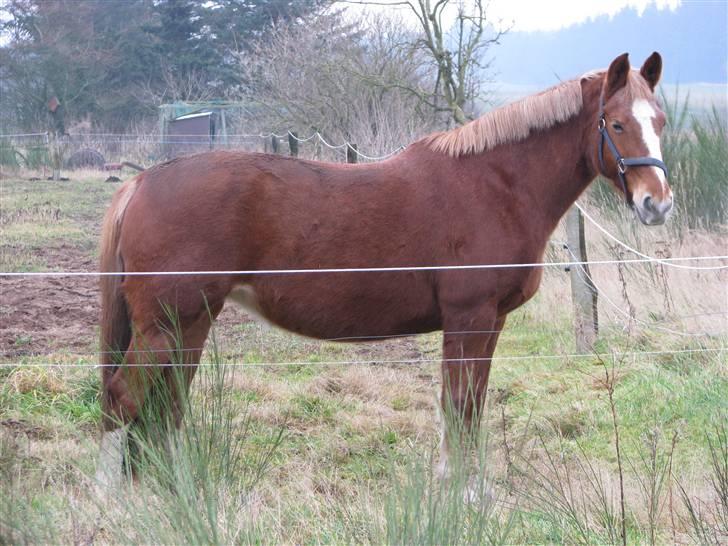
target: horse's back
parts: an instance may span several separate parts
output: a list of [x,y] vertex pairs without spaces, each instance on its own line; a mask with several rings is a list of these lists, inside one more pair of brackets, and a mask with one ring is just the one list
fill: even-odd
[[[394,167],[386,163],[354,166],[302,161],[278,156],[232,152],[213,152],[167,162],[144,173],[126,212],[122,236],[122,252],[127,270],[148,271],[222,271],[407,266],[432,264],[432,212],[425,209],[431,201],[424,184],[418,189]],[[206,300],[221,299],[243,286],[246,294],[254,294],[259,314],[286,328],[319,337],[373,332],[398,333],[407,328],[432,329],[438,327],[431,272],[345,274],[178,276],[172,277],[128,277],[124,288],[150,312],[158,300],[175,302],[181,314],[194,314]]]

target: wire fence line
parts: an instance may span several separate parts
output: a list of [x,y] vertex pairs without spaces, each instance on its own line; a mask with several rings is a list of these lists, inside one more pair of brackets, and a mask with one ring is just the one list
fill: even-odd
[[[684,337],[707,337],[712,335],[707,332],[698,332],[696,333],[677,330],[657,324],[647,322],[640,319],[626,311],[608,297],[606,292],[594,281],[593,276],[588,274],[584,265],[578,265],[577,272],[580,277],[587,285],[591,284],[600,296],[605,301],[620,314],[630,320],[651,328]],[[577,257],[568,244],[564,243],[564,247],[575,261]]]
[[[100,155],[102,151],[111,157],[120,158],[125,153],[136,156],[140,154],[153,155],[160,160],[169,155],[211,149],[239,148],[252,139],[266,142],[273,138],[279,141],[294,140],[299,143],[305,143],[315,140],[332,151],[342,151],[347,154],[354,154],[363,160],[378,161],[386,159],[404,150],[407,146],[401,145],[389,152],[379,155],[361,152],[356,144],[346,141],[340,144],[330,144],[320,132],[316,131],[308,137],[300,137],[291,130],[281,134],[275,132],[261,133],[233,133],[221,135],[181,134],[152,134],[146,135],[118,133],[87,133],[62,136],[58,141],[77,148],[77,152],[89,148],[97,147]],[[48,147],[52,136],[47,133],[21,133],[0,135],[0,148],[12,145],[35,147]],[[114,147],[123,144],[140,144],[136,154],[128,149],[117,151]],[[144,149],[151,145],[160,145],[160,150]]]
[[41,132],[39,133],[22,133],[4,134],[0,134],[0,139],[11,139],[18,138],[37,137],[41,136],[44,137],[48,137],[50,132]]
[[[370,341],[398,339],[412,337],[419,335],[425,335],[432,332],[414,332],[410,333],[387,335],[368,335],[322,338],[306,338],[306,341],[313,343],[318,342],[341,342]],[[124,354],[168,353],[169,352],[190,352],[201,351],[205,347],[198,347],[196,348],[151,349],[125,350]],[[442,336],[463,335],[471,335],[501,333],[506,329],[501,330],[479,330],[457,331],[441,331]],[[87,351],[85,352],[67,352],[61,353],[65,356],[115,355],[120,353],[117,351]],[[0,355],[13,355],[18,351],[0,351]]]
[[[598,222],[580,205],[578,201],[574,204],[584,216],[601,232],[610,239],[633,254],[650,260],[650,261],[671,267],[684,269],[699,270],[703,269],[707,270],[728,268],[728,266],[714,267],[687,266],[675,263],[673,259],[669,258],[655,258],[641,252],[622,241],[610,232]],[[725,259],[725,257],[716,257],[716,259]]]
[[129,368],[170,367],[211,367],[218,366],[241,367],[287,367],[296,366],[381,365],[404,364],[408,365],[442,363],[455,363],[505,361],[576,359],[596,359],[600,360],[644,356],[658,356],[682,354],[715,353],[720,353],[728,351],[728,347],[706,348],[699,348],[655,351],[622,351],[583,353],[553,354],[541,355],[509,355],[488,357],[458,358],[435,358],[389,359],[382,360],[374,359],[342,360],[317,361],[313,360],[252,362],[226,362],[176,363],[149,363],[139,364],[135,363],[113,364],[61,363],[56,362],[32,363],[0,363],[0,368],[46,367],[67,368],[87,368],[92,369],[124,366]]
[[[268,275],[330,273],[370,273],[454,270],[476,270],[506,268],[561,267],[577,266],[581,276],[585,265],[656,263],[685,270],[727,270],[728,265],[713,265],[709,266],[685,265],[678,262],[711,260],[716,261],[728,260],[727,255],[665,258],[655,258],[643,253],[617,238],[598,222],[577,201],[576,206],[606,237],[640,258],[612,260],[578,261],[569,247],[564,245],[575,261],[503,264],[442,265],[422,266],[335,268],[268,270],[215,271],[108,272],[62,271],[38,272],[0,272],[0,277],[95,277],[121,275],[125,276],[230,275]],[[385,159],[403,150],[404,145],[383,156],[370,156],[359,151],[348,142],[337,145],[329,143],[318,131],[303,139],[290,131],[284,134],[268,133],[226,135],[231,138],[290,139],[303,143],[316,139],[330,150],[350,150],[365,159],[377,161]],[[708,336],[708,333],[686,333],[646,322],[631,316],[605,295],[606,301],[621,314],[645,326],[682,336]],[[572,355],[528,355],[496,358],[503,360],[515,360],[533,358],[578,358],[610,356],[615,353],[588,353]],[[277,363],[241,363],[232,365],[276,365],[287,366],[307,364],[329,365],[367,363],[372,361],[344,361],[314,362],[304,361]],[[138,135],[130,135],[97,133],[86,135],[90,138],[115,138],[117,142],[138,142]],[[680,351],[642,351],[619,354],[623,355],[652,354],[671,354],[723,350],[724,349],[692,349]],[[199,142],[185,139],[196,135],[175,135],[173,139],[148,139],[147,142],[184,144],[194,144]],[[332,338],[318,341],[369,340],[409,336],[413,334],[403,334],[399,336],[353,336],[349,338]],[[405,359],[407,360],[379,361],[383,363],[417,363],[441,362],[443,359]],[[47,143],[48,133],[28,133],[15,135],[0,135],[0,139],[9,137],[43,138]],[[444,332],[444,335],[461,335],[491,333],[496,331],[471,331],[467,332]],[[87,353],[64,353],[79,355],[99,355],[105,352]],[[74,365],[62,364],[69,367],[90,366],[86,364]],[[196,351],[201,349],[186,349],[186,351]],[[491,359],[466,359],[468,360],[491,360]],[[16,365],[0,365],[5,368]],[[51,367],[57,364],[47,363]],[[28,364],[34,366],[46,364]],[[143,354],[151,352],[142,350]]]
[[[303,342],[311,344],[372,341],[389,341],[436,333],[444,337],[451,336],[461,336],[491,334],[499,334],[512,331],[509,327],[497,330],[436,331],[430,332],[415,332],[386,335],[364,335],[323,338],[305,338]],[[166,349],[126,349],[123,354],[159,354],[166,353],[183,354],[203,351],[204,347],[185,348],[180,346]],[[690,337],[714,338],[716,336],[708,332],[692,333],[682,332],[662,327],[658,322],[649,322],[637,319],[636,322],[647,328],[652,328]],[[83,357],[109,355],[120,355],[119,351],[90,351],[61,351],[57,356],[70,357]],[[719,315],[728,317],[728,311],[710,311],[702,313],[672,317],[675,321],[690,318]],[[36,351],[32,354],[19,354],[19,350],[2,350],[0,354],[0,358],[14,356],[38,356],[43,353]],[[610,304],[623,314],[624,312],[609,299]],[[260,328],[265,328],[263,324],[257,323]],[[545,328],[542,333],[547,333]]]
[[[547,267],[568,267],[586,265],[634,264],[656,262],[705,261],[719,261],[728,260],[728,255],[713,256],[677,257],[657,259],[649,257],[615,260],[573,261],[543,262],[496,264],[435,265],[421,266],[367,267],[337,268],[272,269],[250,270],[214,270],[154,271],[61,271],[29,272],[0,272],[0,277],[102,277],[125,276],[219,276],[232,275],[236,276],[314,274],[415,272],[476,270]],[[708,270],[728,270],[728,265],[717,265],[715,266],[682,266],[683,269]]]

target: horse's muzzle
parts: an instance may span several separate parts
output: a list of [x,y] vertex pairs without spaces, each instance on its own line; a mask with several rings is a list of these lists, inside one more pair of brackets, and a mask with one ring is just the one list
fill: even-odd
[[638,202],[634,201],[634,209],[638,217],[643,224],[651,226],[664,224],[667,218],[670,214],[673,208],[673,199],[671,195],[660,201],[654,200],[651,195],[647,194]]

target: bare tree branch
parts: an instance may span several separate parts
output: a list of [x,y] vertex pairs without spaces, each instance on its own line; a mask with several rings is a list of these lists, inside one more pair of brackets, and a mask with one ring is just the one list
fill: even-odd
[[[412,47],[426,53],[436,72],[435,84],[426,103],[436,106],[441,98],[453,120],[460,125],[473,118],[472,106],[484,83],[490,80],[487,73],[491,63],[482,61],[490,48],[498,43],[502,37],[510,29],[494,26],[488,21],[486,12],[487,0],[474,0],[467,2],[459,0],[410,0],[385,4],[388,5],[407,6],[418,22],[420,36],[412,42]],[[455,24],[450,28],[446,28],[445,12],[448,8],[457,9]],[[385,5],[381,2],[366,0],[340,0],[340,3],[366,5]],[[424,97],[420,90],[409,88],[410,92],[424,102]],[[400,89],[409,89],[406,85],[399,85]]]

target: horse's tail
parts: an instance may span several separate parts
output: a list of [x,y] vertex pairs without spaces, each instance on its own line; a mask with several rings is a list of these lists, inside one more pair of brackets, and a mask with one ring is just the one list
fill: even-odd
[[[100,345],[103,383],[105,386],[120,362],[120,357],[127,349],[131,341],[131,328],[126,300],[121,289],[122,275],[110,275],[100,277],[101,301],[101,341]],[[121,229],[125,211],[138,186],[139,178],[135,178],[124,183],[116,193],[104,219],[102,231],[100,253],[100,272],[124,272],[124,263],[119,248]]]

